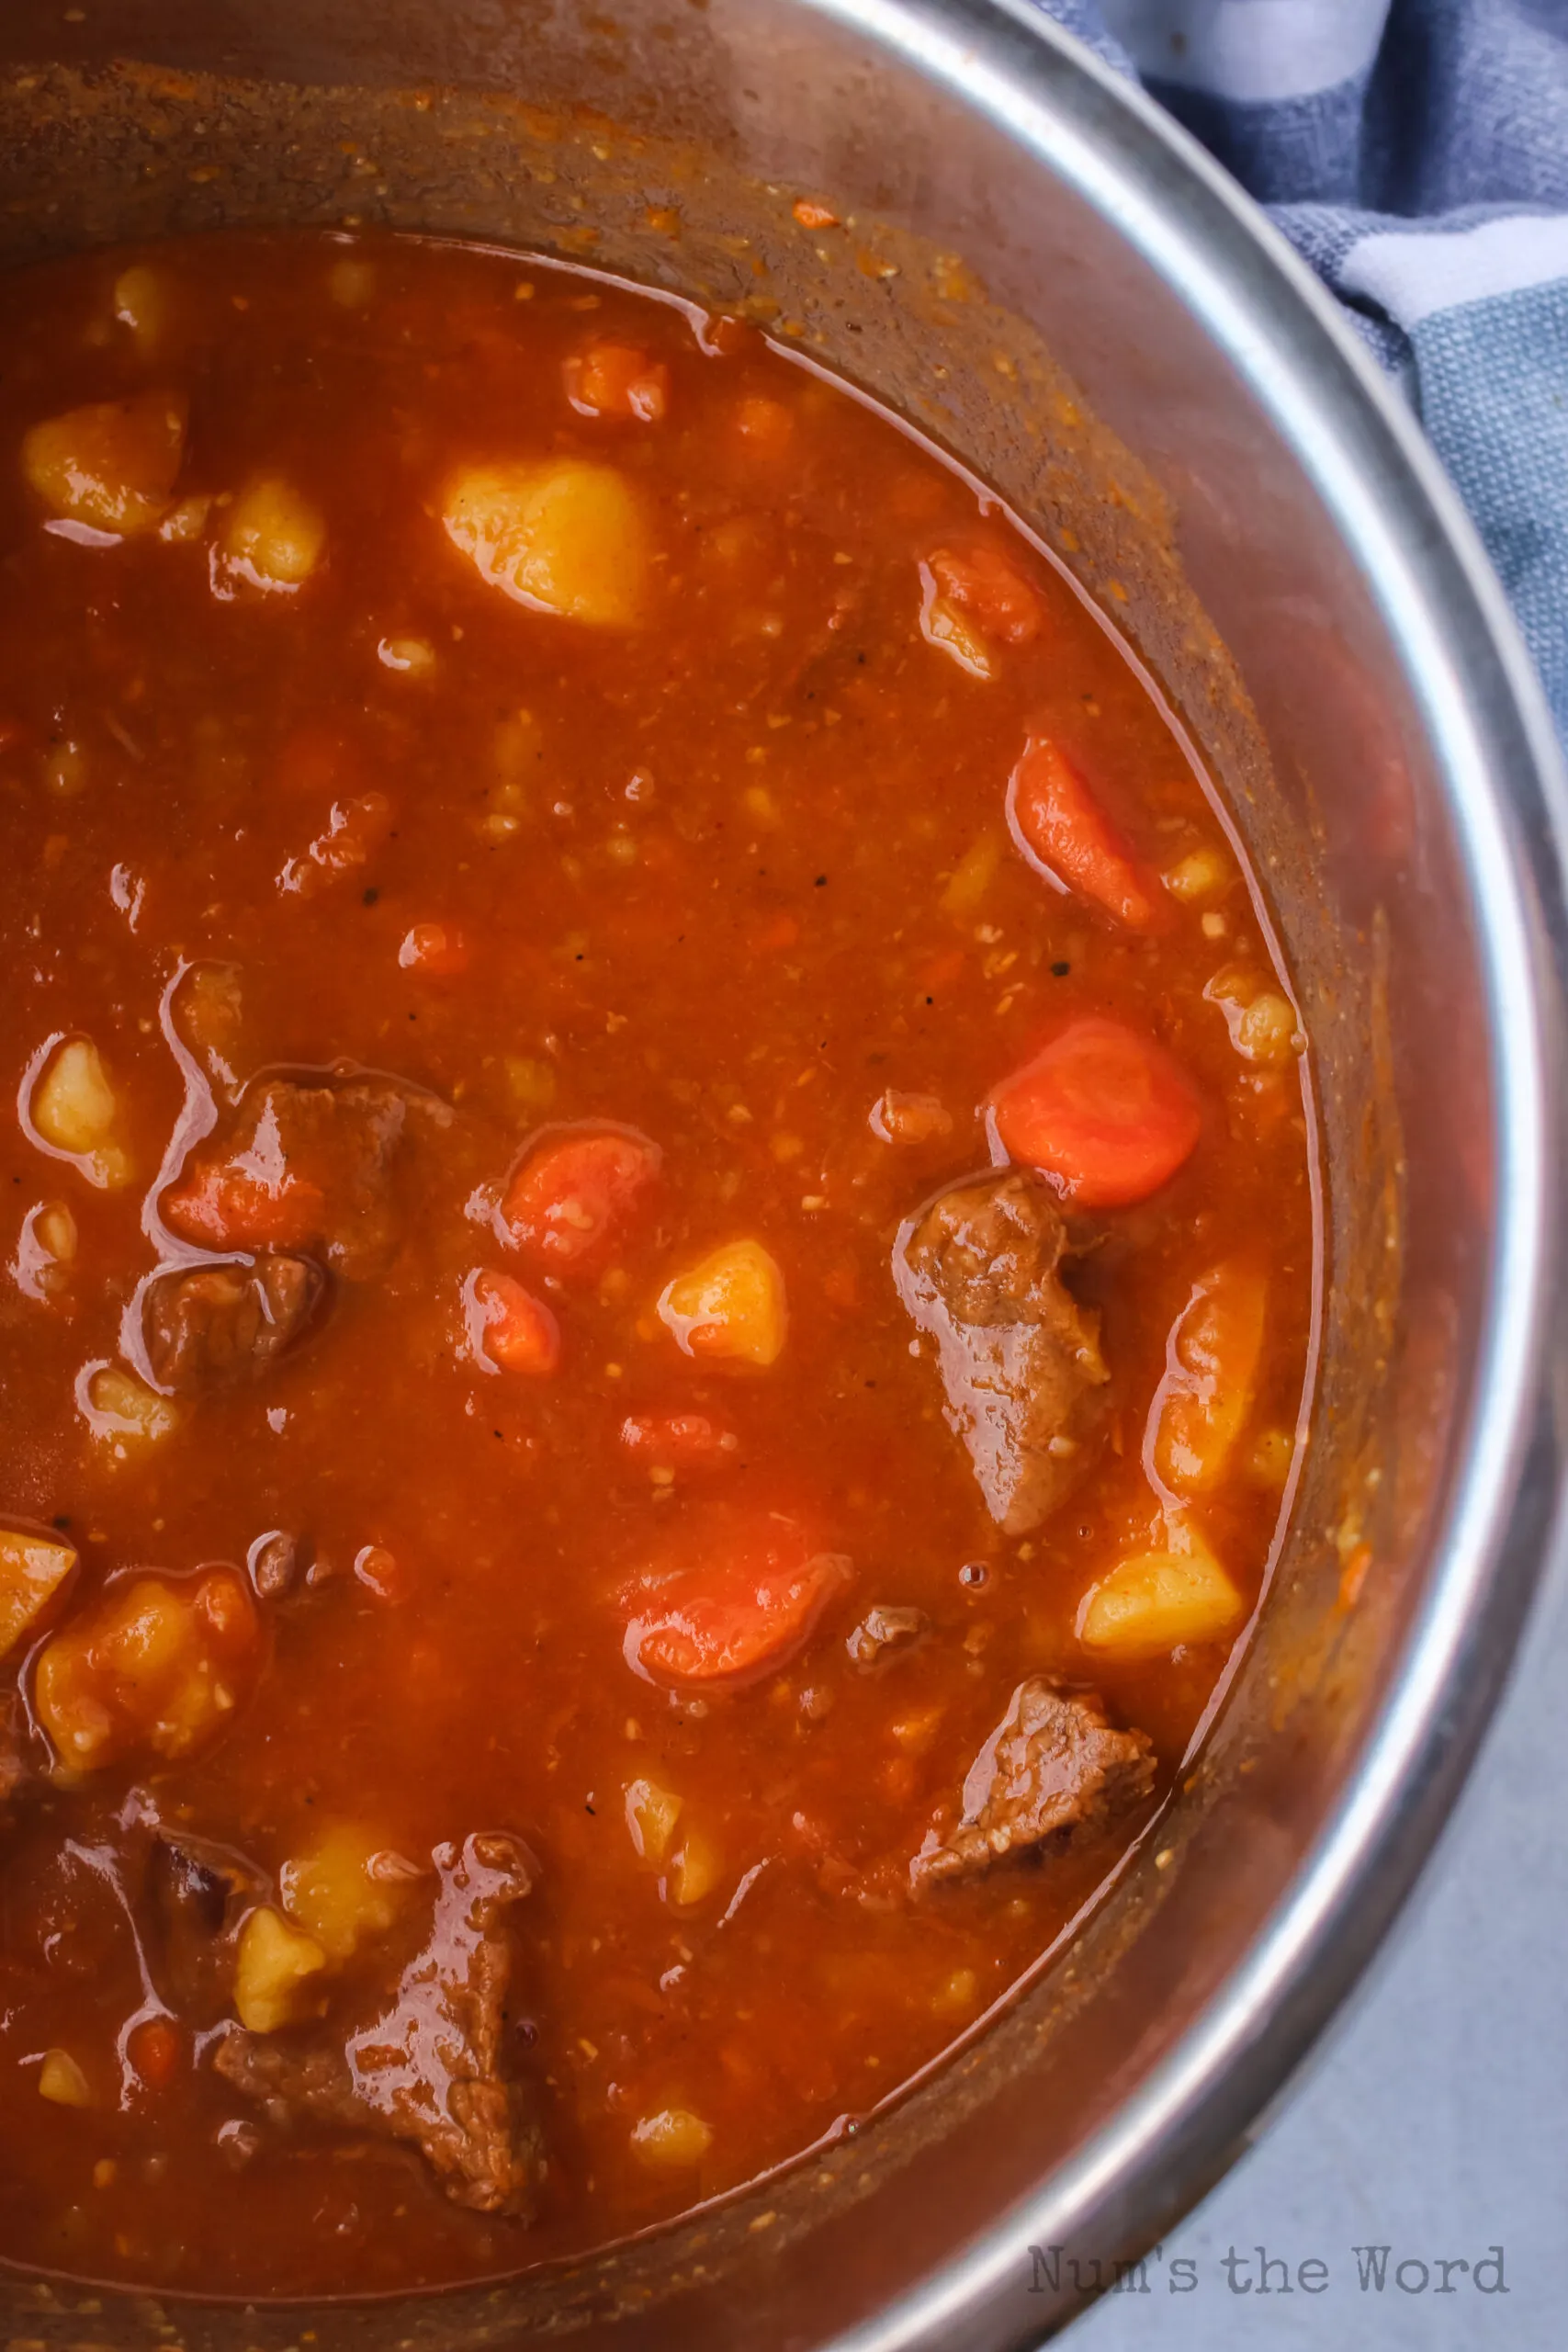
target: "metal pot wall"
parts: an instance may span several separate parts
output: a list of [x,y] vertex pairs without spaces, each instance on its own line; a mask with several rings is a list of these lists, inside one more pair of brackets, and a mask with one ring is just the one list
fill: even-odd
[[[851,374],[998,483],[1100,599],[1202,741],[1263,877],[1308,1019],[1323,1141],[1326,1264],[1314,1436],[1288,1541],[1248,1653],[1180,1797],[1068,1951],[896,2109],[791,2171],[684,2224],[565,2269],[399,2303],[245,2311],[0,2279],[6,2335],[37,2343],[211,2346],[462,2347],[556,2337],[637,2348],[996,2347],[1036,2339],[1160,2233],[1224,2166],[1359,1973],[1410,1886],[1497,1695],[1555,1514],[1562,1442],[1550,1382],[1562,1340],[1561,1059],[1563,791],[1547,718],[1492,577],[1438,470],[1300,267],[1183,136],[1016,0],[614,0],[598,15],[560,0],[99,0],[85,12],[9,0],[0,25],[0,260],[223,221],[367,220],[526,243],[751,311],[813,361]],[[803,232],[790,208],[802,191],[829,201],[844,229]]]

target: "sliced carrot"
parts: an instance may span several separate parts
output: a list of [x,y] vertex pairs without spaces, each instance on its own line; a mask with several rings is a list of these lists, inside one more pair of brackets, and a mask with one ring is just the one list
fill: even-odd
[[547,1272],[590,1274],[602,1266],[636,1215],[661,1164],[661,1153],[649,1139],[624,1129],[561,1130],[542,1138],[526,1155],[510,1180],[500,1211],[501,1223],[510,1238]]
[[161,1215],[170,1229],[193,1243],[221,1250],[305,1248],[318,1239],[327,1225],[327,1201],[321,1186],[284,1168],[266,1177],[234,1163],[197,1164],[186,1171],[161,1198]]
[[673,1684],[743,1683],[778,1668],[803,1645],[829,1600],[848,1577],[850,1564],[840,1556],[818,1551],[800,1524],[778,1514],[758,1520],[728,1519],[693,1540],[685,1557],[666,1574],[650,1576],[624,1597],[631,1614],[623,1650],[629,1666],[649,1679]]
[[650,423],[661,421],[669,409],[670,370],[639,345],[606,338],[594,341],[565,361],[564,380],[569,400],[582,413]]
[[467,938],[457,927],[449,923],[426,922],[412,924],[402,939],[399,951],[399,967],[433,978],[456,978],[467,971],[470,958]]
[[796,199],[792,209],[795,221],[805,229],[816,231],[840,226],[840,217],[829,208],[818,201],[804,197]]
[[1077,889],[1136,931],[1160,929],[1168,913],[1155,877],[1146,873],[1059,745],[1048,737],[1032,735],[1012,774],[1005,805],[1013,837],[1028,859],[1060,888]]
[[722,1466],[739,1453],[739,1442],[735,1435],[701,1413],[680,1413],[664,1415],[631,1415],[622,1422],[619,1441],[634,1461],[656,1467],[693,1471],[709,1471]]
[[958,548],[940,548],[926,560],[941,595],[972,618],[983,632],[1008,644],[1020,645],[1032,641],[1038,633],[1042,617],[1042,602],[1034,587],[1013,563],[998,550],[982,542]]
[[559,1367],[562,1346],[559,1324],[549,1307],[506,1273],[484,1268],[469,1275],[464,1292],[469,1344],[476,1358],[494,1369],[547,1377]]
[[1197,1094],[1182,1068],[1156,1042],[1115,1019],[1090,1015],[1067,1026],[1035,1057],[994,1091],[989,1102],[997,1134],[1010,1158],[1051,1175],[1066,1198],[1083,1207],[1123,1207],[1148,1197],[1171,1178],[1191,1154],[1201,1130],[1201,1113]]

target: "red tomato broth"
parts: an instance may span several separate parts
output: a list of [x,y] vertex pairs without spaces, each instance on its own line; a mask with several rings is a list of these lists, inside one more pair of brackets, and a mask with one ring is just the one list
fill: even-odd
[[[239,2293],[388,2289],[496,2273],[603,2243],[784,2163],[925,2067],[1040,1958],[1139,1827],[907,1900],[897,1877],[1027,1674],[1089,1683],[1156,1741],[1167,1786],[1227,1665],[1226,1643],[1141,1661],[1086,1660],[1072,1633],[1081,1599],[1111,1561],[1150,1542],[1142,1428],[1193,1281],[1244,1239],[1269,1267],[1270,1320],[1247,1431],[1296,1431],[1307,1364],[1314,1250],[1310,1129],[1296,1067],[1248,1064],[1205,988],[1224,965],[1280,989],[1251,887],[1177,734],[1114,639],[986,496],[882,414],[743,331],[699,335],[684,310],[528,259],[391,239],[235,236],[61,263],[1,282],[0,451],[74,405],[168,388],[190,401],[181,495],[287,474],[326,518],[326,560],[295,594],[217,595],[206,545],[72,543],[0,456],[0,680],[4,1057],[17,1086],[48,1036],[91,1036],[111,1076],[135,1181],[104,1191],[0,1125],[0,1175],[15,1216],[67,1202],[77,1253],[48,1299],[0,1280],[1,1511],[67,1530],[83,1557],[66,1623],[118,1575],[242,1563],[269,1530],[308,1536],[320,1583],[265,1617],[265,1668],[218,1740],[189,1759],[138,1758],[16,1802],[0,1899],[0,2142],[28,2154],[0,2180],[0,2254],[86,2275]],[[132,1879],[147,1806],[275,1875],[322,1823],[350,1818],[410,1857],[482,1827],[517,1831],[542,1866],[516,1920],[512,2056],[540,2111],[549,2166],[533,2226],[449,2204],[406,2143],[344,2161],[341,2132],[271,2133],[209,2067],[211,2029],[152,2036],[132,1928],[89,1849]],[[1183,1067],[1204,1108],[1197,1148],[1152,1198],[1098,1215],[1072,1284],[1100,1313],[1112,1407],[1093,1471],[1038,1534],[1004,1539],[989,1517],[888,1273],[899,1223],[936,1190],[987,1165],[986,1101],[1068,1023],[1094,1015],[1147,1033]],[[393,1179],[398,1247],[373,1277],[340,1282],[322,1329],[258,1381],[185,1406],[174,1432],[115,1461],[73,1403],[82,1366],[120,1357],[122,1315],[155,1261],[143,1213],[183,1108],[158,1005],[182,960],[232,967],[239,1010],[220,1050],[238,1075],[352,1065],[425,1089],[452,1115],[403,1148]],[[442,486],[455,463],[544,452],[614,464],[646,500],[660,553],[649,620],[610,631],[527,610],[484,583],[441,531]],[[655,1688],[623,1662],[628,1589],[739,1513],[781,1513],[852,1566],[782,1667],[739,1687]],[[1033,872],[1006,840],[1007,785],[1032,729],[1072,747],[1150,874],[1212,849],[1229,878],[1152,937]],[[658,1168],[582,1272],[505,1249],[498,1206],[536,1139],[576,1130],[647,1137]],[[668,1283],[742,1236],[766,1247],[788,1291],[788,1340],[766,1365],[683,1355],[656,1310]],[[1040,628],[977,679],[921,636],[921,562],[979,544],[999,549],[1039,599]],[[559,1363],[510,1377],[475,1358],[463,1287],[484,1267],[522,1283],[560,1327]],[[720,1858],[714,1890],[685,1910],[626,1832],[625,1789],[641,1775],[669,1786]],[[1280,1485],[1234,1476],[1201,1504],[1209,1539],[1250,1601],[1276,1540]],[[584,415],[563,372],[593,342],[646,353],[663,413]],[[634,2147],[638,2119],[667,2106],[699,2114],[711,2135],[697,2165],[660,2174]],[[931,1636],[866,1673],[844,1646],[869,1605],[923,1609]],[[114,323],[113,286],[132,257],[171,289],[154,351]],[[288,884],[343,808],[385,803],[356,860]],[[952,1123],[890,1144],[868,1122],[887,1089],[936,1099]],[[83,2069],[89,2107],[40,2100],[36,2054],[59,2047]],[[346,309],[330,277],[346,253],[374,269],[371,298]],[[85,780],[51,786],[63,744]]]

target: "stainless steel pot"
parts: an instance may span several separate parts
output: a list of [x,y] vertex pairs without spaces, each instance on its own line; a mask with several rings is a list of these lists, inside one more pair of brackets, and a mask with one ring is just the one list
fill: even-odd
[[[1065,1956],[898,2107],[789,2173],[685,2224],[567,2269],[392,2305],[238,2312],[8,2279],[0,2288],[11,2338],[62,2345],[344,2346],[452,2348],[568,2335],[628,2347],[998,2347],[1038,2339],[1162,2233],[1231,2160],[1354,1982],[1409,1889],[1497,1697],[1556,1513],[1562,1441],[1551,1376],[1563,1353],[1562,1046],[1564,790],[1540,697],[1473,536],[1419,438],[1303,272],[1235,191],[1173,127],[1018,0],[611,0],[594,16],[563,0],[98,0],[83,11],[9,0],[0,28],[0,258],[220,221],[365,220],[527,243],[753,311],[811,358],[853,376],[954,448],[1033,519],[1126,632],[1204,743],[1263,875],[1308,1016],[1323,1131],[1327,1261],[1314,1439],[1288,1541],[1248,1656],[1178,1803]],[[796,194],[826,198],[844,226],[808,232],[791,215]]]

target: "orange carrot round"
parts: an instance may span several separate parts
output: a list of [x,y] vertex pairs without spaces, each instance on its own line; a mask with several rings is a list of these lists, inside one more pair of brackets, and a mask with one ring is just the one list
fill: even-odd
[[510,1180],[499,1214],[506,1236],[545,1271],[563,1274],[588,1274],[599,1271],[637,1211],[661,1164],[658,1146],[626,1129],[567,1129],[546,1135],[528,1151]]
[[1010,779],[1006,806],[1013,838],[1032,864],[1059,887],[1090,898],[1130,928],[1147,932],[1162,927],[1168,912],[1155,879],[1145,871],[1061,747],[1050,738],[1032,735]]
[[830,1598],[850,1573],[842,1556],[818,1551],[799,1523],[777,1514],[754,1521],[727,1521],[693,1543],[687,1556],[665,1574],[653,1574],[625,1596],[631,1613],[623,1650],[628,1664],[647,1679],[671,1684],[735,1684],[753,1680],[783,1666],[803,1645]]
[[1150,1196],[1178,1171],[1196,1146],[1202,1126],[1200,1102],[1188,1075],[1166,1050],[1145,1035],[1114,1019],[1093,1015],[1076,1021],[993,1092],[989,1106],[997,1135],[1010,1158],[1051,1175],[1065,1197],[1081,1207],[1123,1207]]
[[559,1366],[562,1350],[560,1328],[551,1309],[507,1273],[483,1268],[470,1274],[465,1287],[465,1302],[471,1349],[477,1359],[492,1368],[538,1377],[551,1375]]

